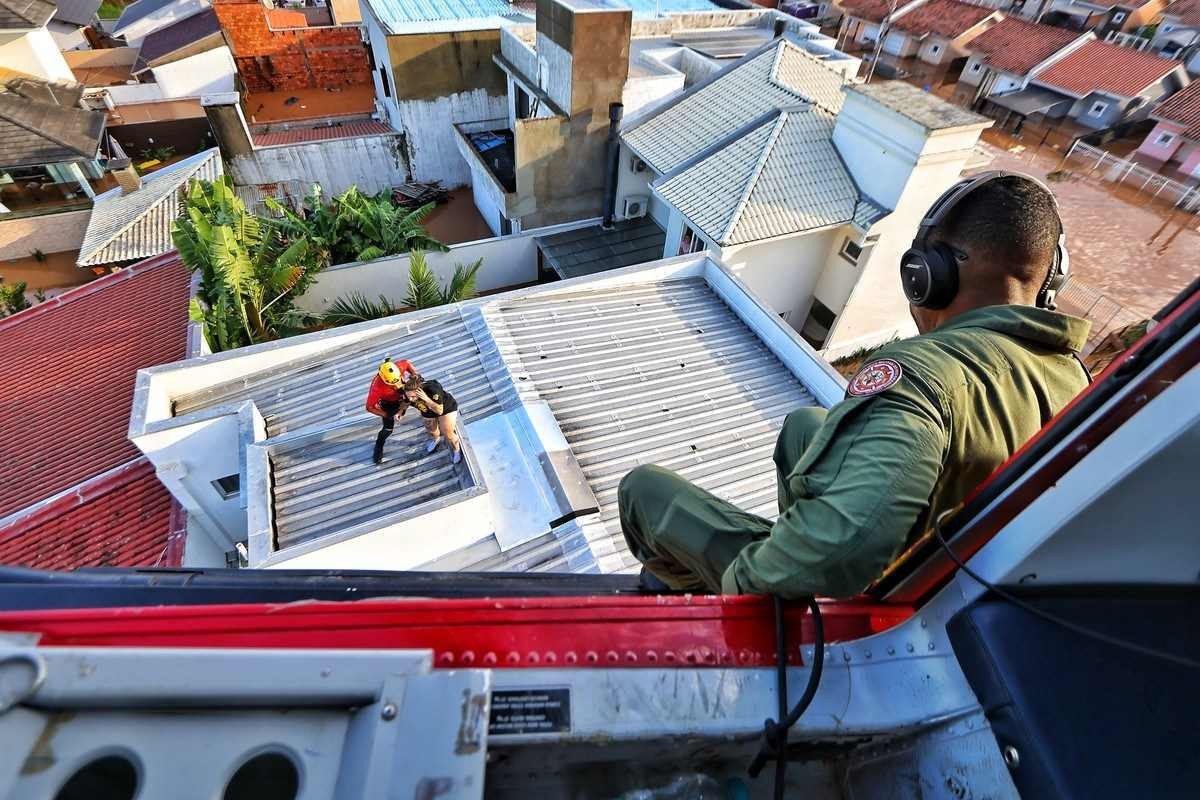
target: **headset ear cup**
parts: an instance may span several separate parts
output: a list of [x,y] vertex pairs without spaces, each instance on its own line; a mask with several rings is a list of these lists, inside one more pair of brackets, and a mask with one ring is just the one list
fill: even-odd
[[900,273],[902,290],[911,304],[918,306],[922,306],[928,301],[930,289],[930,274],[924,250],[915,246],[904,252],[900,262]]
[[941,309],[947,307],[955,299],[959,286],[959,273],[957,260],[953,250],[944,244],[938,243],[932,245],[925,253],[925,259],[929,272],[930,289],[926,300],[920,306],[931,309]]
[[1038,294],[1036,301],[1038,307],[1054,311],[1057,307],[1056,299],[1058,293],[1063,289],[1069,280],[1070,264],[1069,255],[1066,244],[1066,238],[1065,233],[1060,235],[1055,250],[1055,254],[1048,272],[1046,280]]

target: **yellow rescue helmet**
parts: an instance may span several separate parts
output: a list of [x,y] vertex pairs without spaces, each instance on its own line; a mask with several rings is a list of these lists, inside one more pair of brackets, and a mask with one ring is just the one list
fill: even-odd
[[400,366],[388,358],[383,361],[378,370],[378,375],[382,381],[390,386],[397,387],[402,385],[405,377]]

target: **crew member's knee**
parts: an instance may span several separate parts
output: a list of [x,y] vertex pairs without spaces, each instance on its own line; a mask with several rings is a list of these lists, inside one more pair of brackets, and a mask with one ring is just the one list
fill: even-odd
[[775,454],[775,461],[785,472],[790,471],[791,465],[795,464],[813,439],[825,420],[828,413],[826,409],[818,407],[802,407],[794,410],[786,417],[776,443]]
[[621,480],[618,487],[618,502],[622,508],[630,507],[644,497],[649,495],[665,470],[654,465],[640,465],[627,473]]

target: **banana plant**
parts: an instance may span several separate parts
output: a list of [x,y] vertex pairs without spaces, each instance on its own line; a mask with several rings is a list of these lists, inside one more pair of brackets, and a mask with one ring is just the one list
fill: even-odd
[[328,262],[328,252],[301,236],[293,237],[275,220],[263,220],[248,212],[242,200],[234,192],[232,180],[227,175],[213,182],[191,179],[184,195],[185,212],[173,225],[172,237],[183,263],[200,275],[198,296],[190,309],[191,318],[202,321],[210,350],[219,351],[273,339],[293,332],[303,324],[303,315],[292,304]]

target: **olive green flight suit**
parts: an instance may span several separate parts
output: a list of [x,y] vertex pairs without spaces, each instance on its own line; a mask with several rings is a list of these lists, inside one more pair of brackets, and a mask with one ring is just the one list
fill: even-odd
[[[1075,356],[1085,343],[1090,324],[1085,320],[1029,306],[999,305],[966,311],[929,334],[889,344],[872,354],[843,401],[830,410],[801,407],[787,417],[775,449],[780,515],[775,523],[743,511],[665,469],[644,464],[624,476],[619,491],[620,518],[631,552],[672,589],[734,593],[770,593],[788,597],[807,595],[850,596],[862,591],[941,511],[955,506],[1087,385],[1087,376]],[[876,381],[857,379],[867,373]]]

